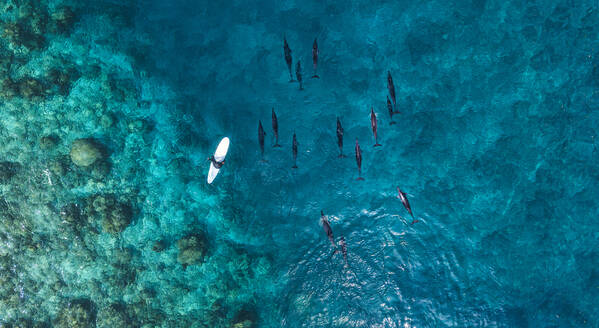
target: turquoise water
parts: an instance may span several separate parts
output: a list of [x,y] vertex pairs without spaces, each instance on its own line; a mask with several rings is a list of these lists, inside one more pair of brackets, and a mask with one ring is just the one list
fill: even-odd
[[[599,78],[599,4],[595,1],[534,2],[475,1],[452,4],[440,1],[298,1],[228,2],[148,0],[80,2],[54,1],[2,1],[0,135],[0,327],[599,327],[599,225],[596,205],[599,156],[595,142]],[[232,140],[225,165],[213,185],[206,184],[207,158],[224,135]],[[321,209],[328,217],[337,243],[342,235],[347,243],[347,266],[328,240],[319,220]],[[282,46],[284,37],[292,50],[293,66],[301,59],[304,90],[290,80]],[[388,70],[393,76],[399,112],[390,121],[386,106]],[[272,148],[271,108],[277,111],[281,148]],[[406,192],[416,219],[415,225],[397,197],[397,186]],[[336,118],[344,125],[344,158],[338,158]],[[316,37],[320,49],[317,80],[312,75],[312,43]],[[361,145],[363,181],[359,181],[354,152],[356,138]],[[371,106],[377,115],[380,147],[376,147],[370,124]],[[263,162],[258,141],[258,121],[267,130]],[[297,169],[293,170],[292,135],[298,137]]]

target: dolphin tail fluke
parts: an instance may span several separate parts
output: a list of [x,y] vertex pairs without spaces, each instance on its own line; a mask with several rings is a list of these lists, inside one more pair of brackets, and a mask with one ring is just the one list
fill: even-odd
[[357,180],[359,181],[363,181],[366,180],[362,177],[358,177]]
[[397,123],[393,121],[392,121],[388,124],[393,125]]
[[299,167],[297,165],[293,165],[292,168],[292,169],[296,169]]
[[392,113],[397,114],[402,113],[399,111],[395,111]]
[[311,77],[313,78],[320,78],[319,75],[316,74]]
[[281,145],[277,143],[274,145],[272,146],[274,147],[281,147]]
[[375,147],[382,146],[381,144],[377,143],[373,146]]

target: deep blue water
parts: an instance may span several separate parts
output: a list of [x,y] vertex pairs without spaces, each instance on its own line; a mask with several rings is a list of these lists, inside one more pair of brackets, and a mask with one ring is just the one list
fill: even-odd
[[[488,326],[511,327],[596,327],[599,323],[599,223],[597,219],[598,156],[593,139],[596,134],[599,72],[598,8],[596,1],[461,1],[453,5],[443,1],[321,1],[255,2],[139,1],[135,26],[149,37],[144,63],[173,84],[178,96],[177,113],[181,120],[179,146],[190,156],[205,157],[223,135],[231,137],[232,145],[225,169],[207,192],[225,196],[220,206],[253,236],[255,248],[277,259],[270,283],[278,287],[274,297],[255,300],[264,327],[445,327]],[[341,255],[335,255],[319,223],[321,209],[330,217],[335,237],[344,236],[348,247],[349,268],[344,268]],[[291,83],[283,56],[283,36],[290,44],[294,61],[302,60],[306,91]],[[394,117],[398,124],[390,126],[385,103],[387,70],[393,75],[400,113]],[[340,117],[345,130],[345,153],[351,156],[339,160],[335,136],[336,117]],[[396,196],[397,185],[407,192],[418,221],[414,226]],[[319,38],[319,80],[309,78],[312,72],[311,50],[313,38]],[[381,148],[375,148],[368,115],[372,105],[378,116]],[[362,146],[364,182],[358,181],[353,146],[356,137]],[[282,149],[275,148],[269,114],[274,106],[278,116]],[[265,162],[261,162],[256,128],[260,119],[266,130]],[[295,132],[299,140],[298,170],[292,170],[291,136]]]
[[[599,116],[599,2],[595,1],[303,1],[251,1],[143,0],[70,3],[73,17],[58,11],[64,0],[24,1],[13,4],[2,2],[0,48],[3,79],[0,88],[0,259],[0,326],[28,326],[32,321],[63,327],[599,327],[599,229],[598,210],[599,152],[595,141]],[[225,135],[232,140],[225,165],[213,185],[206,184],[207,159]],[[95,163],[81,166],[72,156],[76,139],[83,139],[99,148]],[[292,51],[293,67],[301,59],[305,91],[290,81],[282,45],[286,38]],[[347,266],[326,237],[319,212],[327,214],[337,243],[343,235],[347,245]],[[386,104],[388,71],[393,75],[398,111],[391,126]],[[397,186],[406,192],[417,221],[415,225],[397,197]],[[335,132],[337,117],[344,127],[344,158],[339,158]],[[317,80],[312,75],[312,44],[316,37],[320,49]],[[362,181],[358,181],[354,149],[356,139],[362,148]],[[377,115],[380,147],[376,147],[370,124],[371,107]],[[276,148],[270,113],[273,107],[278,116],[280,148]],[[258,143],[259,121],[266,131],[264,161]],[[293,169],[292,134],[298,137],[297,169]]]

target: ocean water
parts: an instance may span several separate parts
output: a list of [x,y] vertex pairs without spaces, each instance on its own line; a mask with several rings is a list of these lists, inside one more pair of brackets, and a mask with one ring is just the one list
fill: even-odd
[[[0,2],[0,74],[0,327],[599,327],[599,226],[597,205],[599,152],[595,143],[599,103],[599,3],[595,1],[304,1],[225,2],[133,0],[129,1],[5,0]],[[232,140],[225,164],[212,186],[206,183],[207,159],[225,135]],[[328,240],[320,221],[321,210],[328,216],[337,244],[342,235],[347,245],[347,265]],[[294,78],[297,61],[301,61],[304,91],[290,81],[283,48],[285,38],[292,50]],[[399,113],[389,118],[386,105],[388,71],[393,76]],[[344,125],[344,158],[338,158],[336,118]],[[318,79],[313,79],[312,45],[316,37],[319,46]],[[416,224],[397,197],[397,186],[407,193]],[[362,181],[358,180],[354,148],[357,139],[362,149]],[[273,107],[278,117],[280,148],[276,148],[270,117]],[[370,108],[377,114],[379,148],[370,127]],[[258,142],[259,121],[266,131],[263,157]],[[298,138],[297,170],[293,166],[292,135]]]

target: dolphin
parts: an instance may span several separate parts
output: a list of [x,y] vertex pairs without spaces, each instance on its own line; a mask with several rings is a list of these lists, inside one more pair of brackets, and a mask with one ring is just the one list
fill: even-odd
[[294,165],[293,164],[292,168],[298,168],[297,163],[297,150],[298,144],[295,132],[294,132],[293,136],[292,151],[293,151]]
[[261,121],[259,121],[258,134],[259,143],[261,151],[261,155],[263,159],[264,153],[264,138],[266,134],[262,126]]
[[355,150],[355,156],[358,168],[359,174],[359,178],[358,176],[357,180],[363,180],[365,179],[361,177],[361,169],[362,155],[360,147],[358,141],[357,137],[356,139]]
[[[412,217],[414,220],[414,217],[408,200],[406,196],[406,193],[402,192],[399,187],[397,187],[398,195],[397,197],[399,198],[404,206]],[[416,220],[415,220],[411,223],[413,224],[418,221]]]
[[317,73],[318,56],[319,52],[318,47],[317,40],[315,37],[313,44],[313,48],[312,53],[313,60],[314,76],[313,74],[312,78],[319,78],[319,77]]
[[297,80],[299,83],[299,90],[304,90],[303,85],[302,75],[301,70],[301,62],[299,59],[296,65],[296,76]]
[[274,147],[281,147],[281,146],[278,142],[278,122],[276,114],[274,110],[274,108],[272,108],[272,115],[271,113],[272,119],[272,127],[274,132],[275,138],[275,145],[272,146]]
[[396,107],[396,101],[395,90],[393,80],[390,71],[388,71],[387,81],[388,83],[388,90],[392,100],[394,108]]
[[293,79],[292,70],[292,60],[291,49],[290,49],[286,39],[284,36],[284,53],[286,64],[287,64],[290,76],[290,81],[288,82],[294,82],[295,80]]
[[322,210],[321,211],[321,220],[323,227],[324,230],[327,235],[327,236],[334,248],[337,248],[336,243],[335,245],[333,233],[329,222],[324,214]]
[[343,137],[344,131],[340,121],[338,117],[337,118],[337,127],[336,131],[337,137],[337,142],[340,152],[339,158],[344,157],[346,156],[344,155],[343,154]]
[[375,143],[374,147],[379,146],[381,146],[382,145],[378,143],[377,138],[377,121],[376,116],[374,112],[372,106],[371,108],[371,125],[375,139]]

